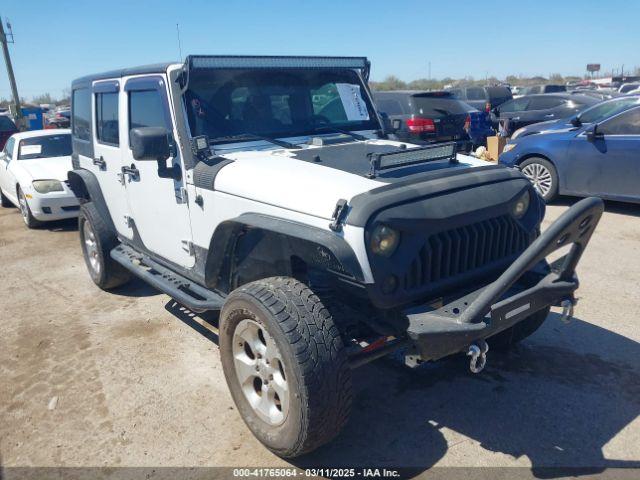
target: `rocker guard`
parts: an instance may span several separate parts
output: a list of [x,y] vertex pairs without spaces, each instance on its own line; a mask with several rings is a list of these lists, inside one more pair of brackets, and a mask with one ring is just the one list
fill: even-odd
[[[418,349],[423,361],[434,360],[463,350],[476,340],[485,339],[506,329],[536,312],[550,306],[558,305],[564,300],[575,302],[573,294],[578,287],[575,269],[604,210],[603,201],[595,196],[580,201],[565,212],[517,258],[515,262],[493,283],[455,300],[437,309],[425,305],[408,309],[403,312],[408,321],[407,336]],[[570,245],[568,253],[553,263],[549,274],[538,274],[538,282],[534,285],[522,281],[526,273],[530,278],[535,267],[554,251]]]

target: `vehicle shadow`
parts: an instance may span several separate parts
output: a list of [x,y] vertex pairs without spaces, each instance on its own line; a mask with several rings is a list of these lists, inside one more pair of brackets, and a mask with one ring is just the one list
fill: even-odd
[[41,228],[53,232],[78,231],[78,220],[79,219],[75,218],[46,222],[42,224]]
[[200,313],[193,312],[172,299],[165,306],[165,310],[216,345],[219,345],[218,336],[218,322],[219,312],[215,311],[211,311]]
[[[468,360],[460,355],[410,371],[385,358],[354,373],[356,389],[351,419],[341,435],[331,443],[292,463],[302,468],[325,466],[405,467],[415,474],[431,467],[448,454],[445,465],[457,465],[460,459],[469,465],[475,464],[469,452],[482,449],[500,454],[490,466],[522,464],[528,459],[533,476],[544,478],[559,476],[558,470],[580,468],[574,475],[594,474],[610,467],[640,467],[637,446],[615,444],[617,448],[636,456],[633,461],[604,458],[603,447],[640,414],[640,343],[579,319],[564,327],[557,314],[551,314],[541,330],[507,355],[490,350],[487,368],[479,376],[468,373]],[[455,451],[458,444],[467,444],[461,453]],[[505,461],[502,455],[514,457]]]
[[150,285],[137,277],[133,276],[130,281],[123,285],[115,288],[109,291],[110,293],[121,296],[138,298],[155,296],[163,293],[155,289]]
[[[629,203],[605,200],[605,212],[631,216],[640,217],[640,204]],[[575,197],[562,196],[553,200],[550,205],[570,207],[571,206],[583,198]]]

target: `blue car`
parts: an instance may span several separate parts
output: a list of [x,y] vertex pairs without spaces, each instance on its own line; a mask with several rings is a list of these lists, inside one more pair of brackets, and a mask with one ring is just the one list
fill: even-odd
[[500,163],[510,167],[517,167],[529,178],[540,195],[548,202],[558,195],[587,196],[595,195],[607,199],[640,203],[640,106],[637,102],[621,111],[614,108],[609,114],[595,118],[586,115],[589,110],[553,128],[546,128],[528,135],[519,134],[508,142],[499,158]]

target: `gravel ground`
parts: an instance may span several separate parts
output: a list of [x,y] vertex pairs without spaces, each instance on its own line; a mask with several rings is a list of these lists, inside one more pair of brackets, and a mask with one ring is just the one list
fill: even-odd
[[[75,221],[59,223],[33,231],[25,229],[17,209],[0,209],[0,463],[6,466],[287,466],[292,464],[275,456],[251,436],[235,409],[225,383],[218,354],[215,315],[194,315],[183,310],[166,296],[137,281],[111,294],[94,287],[83,264]],[[455,358],[408,372],[385,359],[357,370],[355,405],[347,429],[331,444],[293,463],[298,467],[351,465],[415,467],[416,474],[432,466],[521,466],[533,473],[544,466],[585,466],[596,472],[606,467],[640,466],[640,327],[640,206],[609,204],[579,268],[582,283],[576,319],[566,327],[554,312],[542,328],[514,352],[504,356],[490,351],[487,369],[480,375],[469,374],[466,362]],[[547,221],[556,218],[572,201],[566,199],[548,208]]]

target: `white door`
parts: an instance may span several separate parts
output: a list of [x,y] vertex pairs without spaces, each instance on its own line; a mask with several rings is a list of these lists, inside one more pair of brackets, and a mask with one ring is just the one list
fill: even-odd
[[122,171],[122,146],[127,144],[123,140],[126,136],[126,125],[120,120],[122,112],[126,112],[126,96],[120,93],[120,80],[110,80],[106,81],[93,82],[93,158],[88,168],[95,174],[99,181],[116,229],[121,235],[129,239],[133,239],[133,231],[128,223],[129,208],[126,196],[126,184],[123,180]]
[[179,179],[159,177],[159,162],[149,160],[139,161],[134,159],[129,144],[129,129],[140,127],[164,127],[175,137],[165,77],[160,75],[128,78],[123,82],[127,101],[128,120],[127,134],[125,140],[127,147],[122,149],[123,154],[122,165],[137,173],[133,175],[126,175],[127,195],[130,213],[141,241],[146,249],[173,263],[185,267],[192,267],[195,262],[189,248],[192,237],[188,205],[183,194],[184,174],[179,151],[176,148],[175,156],[168,159],[166,165],[182,168],[183,177]]

